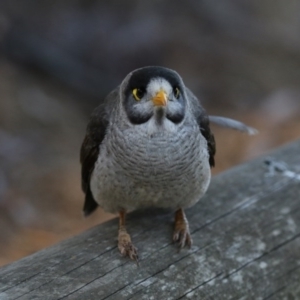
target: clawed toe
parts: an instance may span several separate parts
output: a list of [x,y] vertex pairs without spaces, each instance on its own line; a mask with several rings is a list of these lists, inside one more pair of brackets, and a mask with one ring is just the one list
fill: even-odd
[[176,212],[175,217],[175,226],[174,230],[173,239],[174,242],[178,243],[180,249],[185,247],[186,246],[190,248],[192,244],[192,240],[189,229],[188,222],[182,209],[180,209]]
[[131,259],[137,262],[138,262],[138,257],[137,248],[132,244],[130,240],[122,239],[122,241],[119,241],[118,247],[120,252],[122,256],[126,257],[127,256]]
[[183,248],[186,246],[190,248],[191,248],[192,242],[191,236],[189,230],[186,228],[181,229],[177,229],[175,228],[173,236],[173,241],[178,243],[179,247],[179,248]]
[[136,261],[137,265],[138,263],[138,255],[137,250],[133,244],[132,244],[130,235],[127,232],[125,226],[125,221],[126,211],[122,209],[119,213],[119,218],[120,216],[119,223],[118,246],[118,248],[122,256],[126,257],[127,256],[132,260]]

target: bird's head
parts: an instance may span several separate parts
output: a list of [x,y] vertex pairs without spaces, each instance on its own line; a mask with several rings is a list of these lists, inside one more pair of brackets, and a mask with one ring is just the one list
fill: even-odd
[[168,120],[173,123],[178,124],[184,119],[186,107],[185,88],[181,77],[174,71],[166,68],[153,66],[154,67],[145,67],[134,71],[125,78],[121,85],[121,99],[129,121],[134,124],[142,124],[147,122],[151,119],[154,119],[158,124]]

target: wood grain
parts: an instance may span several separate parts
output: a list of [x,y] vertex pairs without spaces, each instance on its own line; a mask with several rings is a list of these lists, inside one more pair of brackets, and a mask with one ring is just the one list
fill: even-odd
[[70,239],[0,269],[0,299],[92,299],[262,299],[300,299],[300,164],[300,140],[277,150],[269,155],[234,168],[215,177],[205,197],[195,206],[186,211],[194,243],[191,249],[178,251],[175,245],[171,242],[173,223],[173,212],[150,210],[131,213],[128,219],[128,229],[140,255],[140,267],[119,255],[116,242],[118,223],[116,219],[100,225]]

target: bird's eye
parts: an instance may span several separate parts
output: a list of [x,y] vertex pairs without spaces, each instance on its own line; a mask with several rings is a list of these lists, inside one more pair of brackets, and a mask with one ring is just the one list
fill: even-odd
[[137,99],[137,101],[141,100],[142,96],[143,98],[144,92],[142,89],[136,88],[134,89],[133,89],[132,93],[136,101]]
[[178,99],[180,95],[180,91],[178,87],[175,87],[174,90],[174,94],[177,99]]

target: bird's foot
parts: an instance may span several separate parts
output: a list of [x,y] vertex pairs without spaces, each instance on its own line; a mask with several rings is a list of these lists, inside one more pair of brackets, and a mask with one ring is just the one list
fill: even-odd
[[119,231],[118,240],[118,248],[122,256],[126,257],[127,256],[138,263],[138,255],[136,247],[132,244],[130,235],[124,229],[120,229]]
[[192,239],[190,234],[188,222],[182,209],[181,209],[176,212],[175,217],[175,226],[173,236],[173,241],[177,243],[178,243],[180,249],[185,247],[186,246],[190,248],[192,244]]
[[187,246],[190,248],[192,244],[192,239],[190,234],[189,229],[186,225],[187,224],[182,224],[181,226],[179,223],[177,227],[175,224],[175,227],[173,235],[173,241],[178,243],[178,244],[180,248],[185,248],[183,247]]

